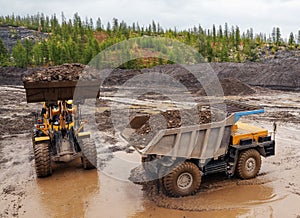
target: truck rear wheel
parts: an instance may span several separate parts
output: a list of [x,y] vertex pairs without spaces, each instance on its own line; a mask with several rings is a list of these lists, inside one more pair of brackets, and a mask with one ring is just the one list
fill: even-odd
[[35,163],[35,167],[36,173],[38,178],[50,176],[52,174],[51,159],[50,151],[48,142],[42,142],[44,143],[39,143],[34,145],[34,151]]
[[194,164],[190,162],[185,162],[177,166],[167,175],[163,178],[163,184],[166,191],[168,195],[175,197],[186,196],[191,195],[196,193],[200,186],[201,182],[201,178],[200,169]]
[[254,149],[250,149],[248,150],[242,151],[239,156],[237,167],[237,175],[242,179],[248,179],[256,177],[261,167],[261,157],[258,151]]
[[97,163],[97,155],[96,148],[94,143],[92,143],[90,139],[83,139],[82,144],[82,155],[81,159],[82,163],[84,169],[88,170],[89,169],[93,169],[96,167]]

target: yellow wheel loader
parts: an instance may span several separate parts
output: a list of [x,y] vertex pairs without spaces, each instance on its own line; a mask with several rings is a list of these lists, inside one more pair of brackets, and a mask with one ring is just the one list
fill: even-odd
[[95,145],[90,138],[90,132],[84,132],[84,123],[81,119],[79,104],[71,100],[73,96],[76,85],[76,81],[70,81],[66,82],[62,81],[52,82],[24,82],[24,85],[26,92],[27,103],[38,102],[44,102],[42,109],[36,116],[32,138],[35,162],[35,166],[37,177],[46,177],[52,175],[52,162],[69,162],[77,158],[81,158],[83,169],[91,169],[96,167],[97,163],[97,153]]

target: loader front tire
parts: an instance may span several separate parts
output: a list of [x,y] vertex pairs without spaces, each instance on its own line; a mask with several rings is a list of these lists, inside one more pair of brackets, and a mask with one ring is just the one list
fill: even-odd
[[94,143],[92,143],[90,139],[83,139],[82,144],[82,155],[81,159],[82,163],[84,169],[87,170],[96,168],[97,164],[97,155],[96,148]]
[[175,197],[178,197],[191,195],[195,194],[198,190],[200,186],[201,182],[201,176],[200,169],[194,164],[190,162],[184,162],[177,166],[167,175],[163,178],[163,184],[166,191],[168,195]]
[[250,179],[256,177],[261,167],[261,157],[258,151],[254,149],[250,149],[248,150],[242,151],[239,156],[238,162],[237,165],[237,176],[241,178],[242,179]]
[[48,142],[45,142],[41,143],[35,144],[34,149],[35,167],[36,173],[39,178],[50,176],[52,174],[51,159],[50,151]]

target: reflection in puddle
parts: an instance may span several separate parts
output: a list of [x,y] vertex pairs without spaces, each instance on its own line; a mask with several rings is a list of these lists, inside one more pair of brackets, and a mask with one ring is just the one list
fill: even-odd
[[[120,181],[96,170],[86,171],[82,169],[79,161],[66,166],[62,165],[55,168],[54,174],[50,177],[43,179],[39,179],[31,185],[31,193],[24,206],[27,212],[24,217],[32,217],[38,215],[38,217],[152,217],[240,217],[247,216],[250,214],[256,214],[264,208],[264,214],[272,214],[267,207],[268,203],[281,199],[278,195],[274,194],[273,188],[267,183],[260,182],[261,176],[253,181],[253,183],[241,183],[234,179],[228,179],[218,175],[203,177],[203,182],[200,192],[194,196],[182,198],[170,198],[163,196],[155,197],[155,201],[151,200],[144,191],[141,190],[142,186],[134,184],[130,182]],[[120,158],[126,158],[122,155],[115,155]]]
[[88,202],[91,197],[99,192],[99,181],[98,172],[95,170],[91,170],[87,171],[82,169],[81,164],[79,160],[74,160],[72,163],[58,165],[54,167],[53,176],[41,179],[37,179],[30,189],[32,189],[30,198],[28,201],[27,206],[31,209],[27,209],[26,217],[32,217],[38,214],[38,217],[84,217],[84,213],[88,208]]
[[229,210],[237,210],[241,209],[244,210],[253,208],[255,206],[261,206],[268,203],[279,200],[285,198],[275,194],[272,187],[266,184],[261,184],[257,185],[256,179],[253,180],[254,184],[250,185],[238,185],[235,179],[229,179],[222,181],[214,181],[214,179],[206,178],[203,185],[200,187],[200,192],[193,196],[186,197],[182,198],[168,198],[161,194],[155,194],[155,191],[151,191],[154,189],[147,189],[150,194],[150,199],[157,205],[161,207],[172,209],[191,211],[213,211],[220,210],[224,211]]

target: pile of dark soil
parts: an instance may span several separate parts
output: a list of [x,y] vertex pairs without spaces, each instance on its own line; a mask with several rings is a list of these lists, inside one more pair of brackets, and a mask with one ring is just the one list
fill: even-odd
[[[184,86],[188,90],[193,93],[196,93],[200,95],[204,95],[206,94],[200,82],[191,72],[196,70],[200,71],[203,70],[203,65],[197,65],[189,67],[176,64],[172,65],[157,66],[150,69],[134,70],[114,69],[103,82],[103,87],[113,87],[120,86],[134,77],[143,74],[158,73],[165,74],[176,80],[180,84]],[[79,80],[79,78],[86,80],[93,80],[101,77],[101,73],[103,73],[84,65],[75,63],[73,64],[66,64],[45,68],[41,68],[29,69],[23,79],[24,82],[51,81],[70,80],[74,81]],[[235,67],[235,64],[222,63],[224,66],[228,64],[228,70],[226,67],[226,71],[231,73],[225,76],[220,73],[221,83],[225,95],[249,95],[255,93],[252,88],[236,78],[235,71],[240,69]],[[160,87],[169,88],[167,87],[174,88],[165,81],[161,81],[155,77],[148,76],[145,81],[136,80],[136,85],[130,83],[129,89],[133,87],[141,87],[142,82],[143,83],[151,84],[159,90]],[[223,67],[215,64],[214,66],[216,70],[220,70]]]
[[64,64],[59,66],[55,66],[46,68],[41,68],[29,69],[23,79],[24,82],[32,82],[43,81],[64,80],[72,80],[70,81],[78,80],[80,75],[83,71],[85,67],[84,65],[75,63],[76,64]]
[[24,76],[26,69],[22,68],[14,67],[0,67],[0,85],[22,85],[22,77]]
[[[251,95],[256,93],[256,91],[248,85],[235,78],[223,78],[225,79],[220,79],[220,83],[224,93],[224,96],[232,96],[247,95]],[[203,89],[199,89],[201,90],[196,93],[199,95],[206,95],[205,90]]]
[[225,96],[242,95],[251,95],[256,93],[254,89],[253,89],[248,85],[235,78],[224,78],[226,79],[221,79],[220,82],[223,89],[224,93]]
[[[144,69],[143,68],[142,73],[156,72],[160,73],[165,74],[173,78],[188,89],[189,91],[193,93],[198,91],[198,90],[202,88],[201,81],[198,80],[191,72],[199,70],[204,68],[204,66],[200,65],[199,64],[198,69],[194,69],[194,67],[192,66],[184,66],[177,64],[174,64],[170,65],[156,66],[150,69]],[[207,66],[209,66],[208,63]]]
[[40,108],[42,107],[42,103],[34,104],[26,104],[26,100],[25,96],[24,89],[17,87],[0,87],[0,103],[1,101],[0,108],[0,136],[27,133],[31,133],[32,131],[35,115],[34,117],[34,112],[36,111],[40,112]]
[[[204,69],[205,66],[209,68],[208,64],[204,65],[186,66],[184,67],[178,64],[170,65],[157,66],[149,69],[135,70],[127,70],[117,69],[113,70],[109,77],[102,83],[106,86],[118,86],[122,85],[127,81],[135,76],[143,74],[152,73],[158,73],[165,74],[176,80],[179,84],[183,85],[186,89],[192,93],[196,93],[200,95],[206,95],[206,94],[201,83],[204,81],[199,81],[191,72],[199,70],[199,72]],[[250,86],[241,81],[234,77],[229,78],[225,77],[220,80],[221,85],[226,96],[233,95],[248,95],[256,93]],[[159,90],[160,87],[166,87],[175,88],[171,85],[167,85],[166,81],[159,81],[157,78],[149,76],[145,81],[137,81],[140,83],[146,83],[151,84]],[[213,68],[209,70],[213,73]],[[201,77],[201,73],[199,73],[199,77]],[[140,85],[135,86],[139,87]]]
[[95,115],[95,119],[98,129],[98,130],[103,131],[110,132],[114,133],[114,128],[111,116],[111,111],[109,110],[104,110],[106,111],[99,113],[101,112],[96,112]]
[[267,59],[262,62],[244,63],[210,63],[216,73],[220,79],[229,78],[236,78],[242,82],[252,86],[259,86],[273,89],[299,91],[300,89],[300,55],[292,57],[287,58],[288,52],[281,54],[280,53],[280,57]]
[[127,81],[134,77],[135,76],[142,74],[143,73],[139,70],[131,69],[114,69],[113,71],[112,69],[109,75],[105,80],[103,83],[104,86],[119,86],[123,84]]
[[0,121],[0,135],[13,135],[17,134],[30,133],[32,130],[34,122],[34,114],[32,113],[29,114],[24,116],[25,115],[19,115],[15,114],[8,118],[1,118]]

